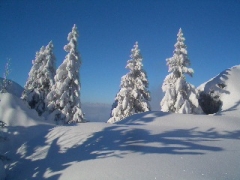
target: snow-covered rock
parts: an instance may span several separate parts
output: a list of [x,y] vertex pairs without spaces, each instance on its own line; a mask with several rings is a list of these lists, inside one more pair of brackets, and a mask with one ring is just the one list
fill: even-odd
[[204,83],[198,87],[199,90],[208,93],[211,91],[213,91],[217,92],[220,96],[220,100],[222,101],[222,105],[221,109],[219,113],[224,115],[240,117],[240,69],[240,65],[238,65],[231,68],[225,70],[215,77]]

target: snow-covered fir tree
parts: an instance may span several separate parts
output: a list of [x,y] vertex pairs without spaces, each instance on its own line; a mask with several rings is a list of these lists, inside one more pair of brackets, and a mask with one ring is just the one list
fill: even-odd
[[29,73],[29,76],[27,81],[25,87],[24,91],[22,95],[22,99],[26,101],[29,105],[29,106],[37,111],[40,116],[45,110],[45,103],[44,101],[46,97],[54,83],[54,77],[56,73],[56,64],[55,66],[56,60],[53,51],[53,44],[51,40],[48,45],[45,48],[44,45],[36,55],[35,60],[32,61],[33,65]]
[[10,73],[10,60],[9,58],[5,66],[5,72],[3,74],[3,79],[1,83],[0,81],[0,93],[4,93],[7,92],[7,87],[11,85],[11,82],[8,78],[8,77]]
[[162,100],[160,104],[161,106],[161,110],[165,112],[172,112],[188,114],[193,113],[202,113],[201,107],[199,106],[198,99],[198,92],[193,85],[186,82],[185,74],[192,76],[194,72],[192,68],[189,68],[190,64],[190,61],[188,57],[187,48],[185,44],[185,39],[183,35],[182,29],[180,27],[177,37],[177,41],[175,45],[175,49],[171,58],[166,59],[168,68],[169,75],[167,75],[163,83],[162,88],[163,92],[165,92],[165,95]]
[[145,111],[150,111],[150,107],[149,103],[150,99],[150,93],[147,88],[148,88],[148,81],[146,72],[143,69],[142,59],[143,59],[141,55],[140,50],[138,47],[138,43],[136,42],[131,52],[130,60],[127,61],[127,66],[125,67],[131,71],[125,75],[121,78],[121,82],[120,89],[116,96],[115,101],[113,104],[112,109],[111,116],[109,120],[108,119],[108,123],[114,123],[136,113],[147,112]]
[[68,53],[65,58],[63,62],[59,67],[56,72],[55,78],[55,83],[52,87],[50,92],[47,96],[45,101],[48,105],[48,113],[58,123],[67,123],[84,122],[84,117],[81,109],[80,96],[80,80],[79,73],[81,62],[80,56],[78,50],[78,36],[79,36],[76,25],[74,25],[71,32],[68,35],[67,39],[69,42],[65,47],[64,45],[64,50]]

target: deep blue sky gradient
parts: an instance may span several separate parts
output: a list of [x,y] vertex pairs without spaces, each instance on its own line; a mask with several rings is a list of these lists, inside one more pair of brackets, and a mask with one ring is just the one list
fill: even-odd
[[[73,25],[77,25],[80,34],[79,43],[79,49],[82,59],[80,74],[82,86],[81,97],[82,102],[97,102],[112,103],[116,94],[119,90],[120,80],[128,71],[125,67],[134,43],[138,40],[143,58],[144,68],[148,75],[150,85],[149,90],[161,94],[161,85],[167,73],[166,58],[171,57],[176,41],[176,35],[180,27],[183,29],[189,56],[195,73],[193,78],[188,78],[189,83],[198,86],[227,68],[240,64],[240,0],[149,0],[35,0],[0,0],[0,77],[3,71],[3,66],[9,57],[11,61],[11,71],[10,78],[24,87],[35,55],[42,45],[47,45],[52,40],[54,44],[58,67],[67,56],[62,47],[67,44],[67,36]],[[152,99],[159,98],[157,93],[153,93]]]

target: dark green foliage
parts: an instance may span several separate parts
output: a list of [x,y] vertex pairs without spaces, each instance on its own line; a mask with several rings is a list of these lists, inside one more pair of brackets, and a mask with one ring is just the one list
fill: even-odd
[[222,105],[222,101],[218,98],[220,97],[217,92],[216,94],[214,91],[210,91],[210,93],[201,92],[200,94],[199,101],[199,105],[200,105],[202,109],[205,114],[212,114],[216,113],[220,110]]

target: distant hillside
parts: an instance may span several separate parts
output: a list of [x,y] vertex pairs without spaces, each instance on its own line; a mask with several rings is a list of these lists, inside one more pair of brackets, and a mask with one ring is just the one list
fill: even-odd
[[[24,89],[24,88],[17,83],[13,81],[9,80],[11,81],[11,84],[8,88],[7,86],[7,91],[12,94],[18,97],[21,97],[22,93]],[[2,83],[3,82],[3,78],[0,77],[0,87]]]
[[111,104],[97,103],[82,103],[82,110],[85,114],[85,117],[87,121],[96,122],[105,122],[110,118],[111,108]]
[[222,108],[220,113],[226,115],[228,115],[240,117],[240,65],[238,65],[231,68],[225,70],[215,77],[204,83],[198,87],[199,90],[208,93],[213,90],[217,92],[219,92],[220,98],[220,99],[223,103]]

